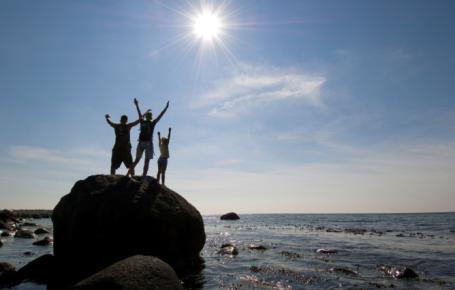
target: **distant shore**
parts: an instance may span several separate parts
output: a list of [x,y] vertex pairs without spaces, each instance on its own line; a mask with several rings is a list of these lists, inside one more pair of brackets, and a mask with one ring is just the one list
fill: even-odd
[[17,217],[22,218],[32,218],[36,219],[43,218],[51,218],[52,212],[54,210],[46,209],[13,209],[15,210],[11,210]]

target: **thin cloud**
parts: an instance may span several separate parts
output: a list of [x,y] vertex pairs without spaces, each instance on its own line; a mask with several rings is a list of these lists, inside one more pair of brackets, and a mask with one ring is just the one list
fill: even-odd
[[12,161],[19,162],[30,162],[37,161],[62,165],[81,166],[88,166],[93,164],[93,159],[96,157],[101,157],[105,158],[109,154],[102,150],[87,148],[81,148],[64,151],[40,147],[18,145],[10,146],[9,156]]
[[214,116],[227,116],[236,115],[241,112],[245,112],[254,105],[283,101],[289,99],[298,99],[312,105],[319,105],[321,102],[321,89],[326,81],[325,77],[304,72],[291,68],[282,68],[242,65],[232,73],[228,79],[219,82],[217,86],[211,91],[203,95],[194,105],[196,107],[206,107],[210,108],[209,115]]

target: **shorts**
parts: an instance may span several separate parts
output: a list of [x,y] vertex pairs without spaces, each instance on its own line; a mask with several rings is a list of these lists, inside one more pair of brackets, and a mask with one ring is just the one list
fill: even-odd
[[132,164],[133,162],[132,160],[131,147],[126,147],[122,148],[114,147],[112,150],[111,164],[111,168],[118,169],[122,163],[123,162],[128,169]]
[[136,158],[137,160],[141,159],[142,155],[144,152],[145,150],[145,159],[152,159],[154,154],[153,150],[153,146],[152,142],[148,141],[139,141],[136,152]]
[[160,156],[157,162],[158,163],[158,167],[159,169],[161,168],[165,170],[166,170],[168,161],[168,158],[166,158],[162,156]]

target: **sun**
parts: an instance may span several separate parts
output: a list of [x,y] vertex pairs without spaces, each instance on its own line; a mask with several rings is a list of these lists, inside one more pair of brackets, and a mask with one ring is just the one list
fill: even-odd
[[204,40],[202,41],[210,42],[214,40],[219,38],[222,31],[222,27],[223,27],[221,19],[214,11],[204,10],[193,18],[193,24],[192,26],[194,35],[199,39]]

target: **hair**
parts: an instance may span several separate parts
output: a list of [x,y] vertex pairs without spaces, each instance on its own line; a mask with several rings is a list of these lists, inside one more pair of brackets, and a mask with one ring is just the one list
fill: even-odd
[[128,120],[128,119],[127,115],[122,115],[120,119],[121,122],[124,123],[122,122],[126,123]]

